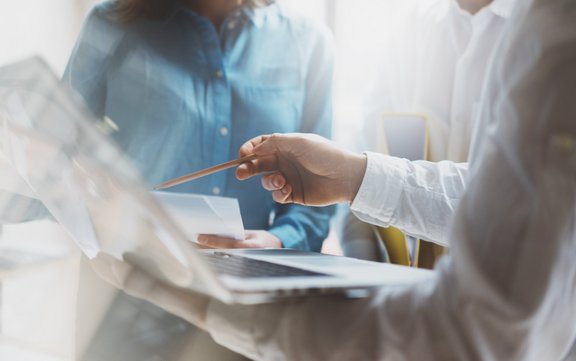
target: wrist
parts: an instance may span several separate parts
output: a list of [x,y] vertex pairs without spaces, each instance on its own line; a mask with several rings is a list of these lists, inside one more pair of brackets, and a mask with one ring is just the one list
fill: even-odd
[[364,154],[351,154],[349,160],[349,170],[348,183],[346,188],[345,201],[349,203],[352,203],[356,196],[359,190],[363,180],[366,171],[367,165],[367,156]]

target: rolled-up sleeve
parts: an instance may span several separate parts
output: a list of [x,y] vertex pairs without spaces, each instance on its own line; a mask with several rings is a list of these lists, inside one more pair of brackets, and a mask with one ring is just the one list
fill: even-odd
[[426,239],[444,245],[448,245],[448,236],[451,218],[465,189],[468,170],[468,163],[415,161],[367,152],[367,171],[360,188],[351,206],[351,210],[362,220],[374,224],[386,227],[394,226],[413,236]]

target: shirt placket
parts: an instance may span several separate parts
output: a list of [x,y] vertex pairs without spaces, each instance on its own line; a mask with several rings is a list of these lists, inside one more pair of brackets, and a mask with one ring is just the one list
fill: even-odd
[[475,70],[470,68],[469,58],[475,44],[477,33],[471,16],[466,16],[466,26],[469,29],[461,29],[463,32],[468,31],[469,35],[460,53],[461,54],[456,64],[454,79],[450,118],[450,128],[447,147],[446,157],[451,160],[458,161],[464,161],[466,157],[467,144],[468,140],[466,136],[466,124],[469,120],[470,101],[468,94],[468,84],[469,72]]
[[[207,73],[206,84],[208,97],[207,122],[205,126],[209,129],[206,135],[211,141],[210,147],[212,150],[211,157],[209,154],[211,164],[218,164],[228,161],[229,154],[231,154],[231,131],[232,127],[231,120],[231,89],[228,78],[226,64],[221,45],[220,37],[208,20],[203,19],[201,27],[201,35],[207,61]],[[210,181],[208,192],[214,195],[219,195],[224,194],[227,180],[228,172],[220,172],[210,176]]]
[[476,105],[478,94],[471,89],[476,89],[476,84],[472,84],[472,81],[477,78],[472,76],[485,71],[484,62],[477,61],[479,56],[486,56],[486,54],[479,54],[484,36],[487,30],[486,28],[492,24],[493,14],[487,8],[470,18],[470,26],[471,32],[470,39],[463,54],[459,59],[456,71],[452,109],[452,124],[448,151],[447,152],[448,159],[460,162],[467,161],[469,152],[470,144],[474,127],[474,109]]

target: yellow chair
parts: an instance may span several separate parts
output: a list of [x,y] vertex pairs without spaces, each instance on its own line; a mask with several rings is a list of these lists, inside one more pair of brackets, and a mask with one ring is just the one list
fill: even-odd
[[[399,113],[382,113],[378,126],[377,151],[395,156],[412,160],[427,159],[428,149],[428,124],[427,117],[421,114]],[[394,227],[374,227],[374,231],[379,241],[386,249],[391,263],[408,266],[427,268],[433,268],[437,259],[445,252],[445,248],[419,239],[414,240],[414,248],[412,256],[410,253],[407,236],[401,231]]]
[[[394,227],[386,227],[388,228],[374,226],[374,231],[379,242],[385,246],[388,255],[390,263],[408,266],[418,266],[412,262],[411,256],[407,245],[407,241],[403,232]],[[417,262],[417,257],[415,257],[415,258]]]

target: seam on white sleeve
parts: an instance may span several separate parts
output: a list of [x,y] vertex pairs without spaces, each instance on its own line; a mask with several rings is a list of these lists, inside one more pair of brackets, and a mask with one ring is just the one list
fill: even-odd
[[351,210],[360,218],[369,220],[374,223],[375,221],[380,225],[385,226],[389,225],[395,212],[400,199],[404,190],[408,169],[406,164],[407,160],[376,153],[366,152],[367,158],[367,168],[360,188],[354,200],[351,205]]

